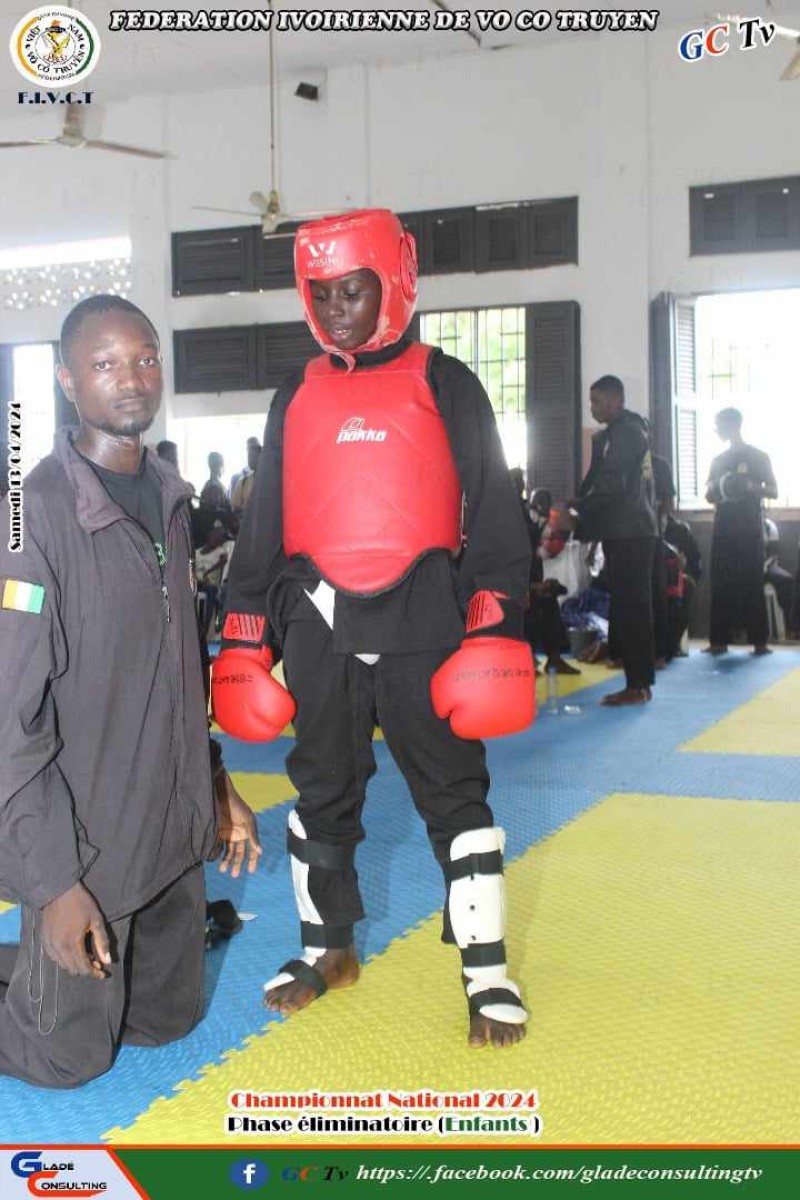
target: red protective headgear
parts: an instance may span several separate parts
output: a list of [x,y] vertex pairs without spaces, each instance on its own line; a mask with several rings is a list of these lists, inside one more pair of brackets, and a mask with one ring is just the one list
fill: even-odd
[[348,357],[327,341],[314,313],[309,283],[315,280],[331,280],[358,270],[369,269],[379,277],[382,291],[380,309],[374,333],[357,351],[377,350],[398,341],[407,328],[413,314],[417,298],[417,260],[415,240],[391,211],[384,209],[370,209],[323,219],[304,225],[297,231],[295,241],[295,263],[296,281],[308,324],[315,338],[325,351]]

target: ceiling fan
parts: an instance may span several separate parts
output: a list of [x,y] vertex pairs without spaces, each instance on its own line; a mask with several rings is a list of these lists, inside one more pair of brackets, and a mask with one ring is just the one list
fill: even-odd
[[57,137],[44,139],[33,139],[10,142],[0,142],[0,149],[49,145],[59,145],[71,149],[98,149],[152,159],[164,159],[173,157],[168,153],[99,140],[88,139],[83,132],[83,109],[69,104],[66,108],[63,130]]
[[[276,119],[276,79],[274,45],[274,0],[268,0],[269,10],[273,15],[268,31],[269,77],[268,101],[269,107],[270,171],[270,187],[269,192],[255,191],[250,194],[249,201],[261,221],[263,237],[294,237],[294,231],[279,232],[279,227],[285,224],[297,224],[307,219],[326,216],[337,210],[317,210],[292,213],[284,211],[277,184],[275,123]],[[253,217],[253,211],[195,205],[195,210],[225,213]]]
[[786,39],[790,39],[794,41],[796,48],[794,55],[785,68],[780,78],[784,81],[787,81],[800,78],[800,31],[775,25],[775,34]]
[[[779,78],[783,81],[789,81],[800,78],[800,31],[778,25],[770,21],[773,32],[772,37],[777,36],[795,43],[795,53]],[[719,13],[718,17],[724,20],[732,22],[739,22],[743,19],[738,15],[725,14]],[[772,11],[773,5],[772,0],[766,0],[767,7]]]

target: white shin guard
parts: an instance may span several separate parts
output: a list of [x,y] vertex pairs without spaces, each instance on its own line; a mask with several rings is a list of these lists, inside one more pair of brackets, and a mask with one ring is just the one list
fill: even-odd
[[[324,922],[311,896],[309,888],[309,876],[310,864],[291,850],[292,842],[308,842],[308,835],[296,811],[292,809],[288,819],[290,851],[290,861],[295,899],[303,933],[304,951],[299,960],[312,968],[327,950]],[[278,974],[264,984],[264,992],[295,980],[297,976],[282,969]],[[327,848],[327,852],[336,855],[335,849]],[[313,856],[305,855],[305,859]]]
[[505,841],[504,831],[496,826],[462,832],[454,839],[450,847],[450,862],[445,869],[448,886],[448,914],[454,937],[462,955],[462,967],[471,1015],[478,1013],[490,1019],[509,1024],[523,1024],[528,1015],[522,1003],[518,986],[507,977],[504,941],[505,921],[505,889],[502,860]]

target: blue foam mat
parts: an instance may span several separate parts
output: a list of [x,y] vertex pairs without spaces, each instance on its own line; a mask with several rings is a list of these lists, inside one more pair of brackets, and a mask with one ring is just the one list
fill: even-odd
[[[619,686],[617,677],[567,698],[576,713],[542,717],[529,732],[488,745],[493,786],[490,797],[496,821],[508,830],[507,858],[514,858],[613,791],[639,791],[781,801],[800,801],[800,772],[797,759],[676,753],[676,748],[800,664],[800,655],[786,650],[759,660],[737,653],[722,661],[695,654],[660,673],[653,704],[628,710],[601,709],[596,703],[602,694]],[[180,1080],[196,1078],[202,1069],[277,1018],[260,1005],[261,984],[298,949],[298,929],[284,848],[288,803],[258,814],[264,852],[257,875],[234,881],[207,868],[209,898],[229,897],[240,910],[258,914],[242,932],[207,956],[208,1011],[202,1024],[182,1042],[152,1051],[124,1046],[111,1073],[76,1091],[59,1094],[0,1078],[1,1141],[10,1143],[97,1142],[111,1126],[127,1126],[159,1096],[169,1095]],[[382,950],[442,905],[443,882],[404,784],[382,741],[375,744],[378,773],[371,783],[363,820],[368,834],[357,859],[368,918],[357,929],[357,947],[364,958]],[[231,770],[281,772],[290,743],[284,738],[264,747],[223,740],[226,762]],[[16,912],[0,914],[0,941],[13,941],[19,932]],[[176,1127],[169,1140],[183,1141],[188,1133]]]

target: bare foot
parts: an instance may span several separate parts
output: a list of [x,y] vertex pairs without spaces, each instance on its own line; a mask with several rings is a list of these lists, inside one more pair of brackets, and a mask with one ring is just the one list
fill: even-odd
[[546,666],[547,671],[554,670],[557,674],[566,675],[577,675],[581,674],[579,668],[573,666],[564,659],[560,657],[548,658]]
[[486,1045],[491,1045],[497,1048],[504,1048],[520,1042],[526,1035],[526,1026],[522,1024],[510,1024],[489,1018],[477,1013],[471,1018],[468,1041],[468,1045],[472,1048],[480,1048]]
[[[351,945],[345,948],[327,950],[315,963],[313,969],[321,975],[329,990],[350,986],[358,980],[360,968],[354,947]],[[319,993],[314,987],[299,980],[293,980],[269,989],[265,994],[263,1003],[266,1007],[285,1016],[304,1008],[318,998]]]
[[652,698],[650,687],[626,688],[622,690],[605,696],[601,701],[601,705],[613,707],[637,705],[649,702]]

